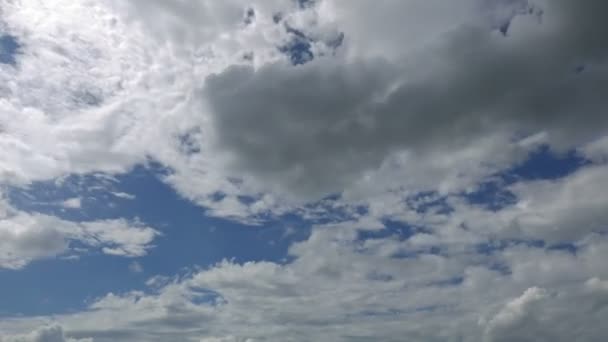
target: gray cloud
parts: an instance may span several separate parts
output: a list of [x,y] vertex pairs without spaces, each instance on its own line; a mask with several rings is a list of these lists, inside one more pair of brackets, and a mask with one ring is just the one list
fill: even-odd
[[[345,209],[341,224],[316,227],[308,239],[290,246],[290,262],[222,262],[174,279],[156,278],[148,292],[109,293],[91,303],[87,310],[44,318],[8,318],[0,321],[0,330],[20,334],[0,337],[0,341],[74,341],[68,337],[93,337],[98,341],[372,341],[533,341],[599,341],[605,336],[607,256],[605,183],[608,143],[593,138],[606,133],[604,90],[607,82],[606,1],[511,1],[479,10],[477,0],[447,3],[441,0],[383,1],[323,1],[299,11],[292,0],[254,2],[255,23],[242,25],[244,5],[236,1],[162,2],[158,1],[102,2],[92,11],[89,4],[64,0],[43,7],[20,1],[6,6],[11,26],[23,45],[18,68],[0,68],[3,91],[0,100],[0,185],[95,171],[122,172],[150,157],[171,169],[166,180],[183,195],[211,209],[206,213],[245,220],[253,215],[291,211],[328,220],[328,212]],[[0,267],[21,268],[31,261],[65,254],[72,240],[109,255],[144,257],[158,233],[154,229],[121,219],[91,222],[68,222],[54,217],[22,212],[0,201]],[[516,204],[495,212],[473,206],[449,193],[471,186],[498,169],[509,167],[542,142],[559,149],[577,147],[596,163],[560,180],[523,182],[511,185]],[[286,40],[285,28],[271,19],[280,10],[285,22],[317,39],[344,32],[346,38],[336,53],[293,68],[276,49]],[[340,200],[296,209],[268,190],[309,199],[348,189],[370,207],[364,214]],[[416,212],[404,199],[424,186],[434,189],[430,201],[445,195],[454,212]],[[384,229],[384,218],[422,229],[409,238],[397,235],[366,239],[358,231]],[[61,324],[34,329],[43,319]],[[496,25],[511,20],[504,35]],[[565,248],[549,248],[553,242],[566,242]],[[250,204],[239,198],[255,194]],[[44,31],[31,24],[43,21]],[[530,3],[533,12],[521,11]]]
[[420,154],[435,149],[450,153],[494,134],[509,132],[514,136],[546,131],[557,148],[573,147],[604,132],[608,121],[605,116],[606,58],[608,47],[599,39],[608,32],[608,25],[600,14],[607,9],[604,1],[588,1],[574,5],[568,1],[538,3],[542,10],[542,18],[535,14],[521,14],[512,20],[509,36],[505,37],[476,22],[468,23],[443,35],[429,48],[410,55],[396,63],[377,59],[358,62],[318,60],[295,68],[279,63],[268,65],[255,70],[250,67],[235,67],[209,77],[205,85],[205,94],[213,114],[218,146],[232,153],[237,169],[245,173],[251,173],[268,184],[274,184],[307,196],[316,196],[343,189],[367,170],[378,168],[383,160],[396,150],[411,150]]

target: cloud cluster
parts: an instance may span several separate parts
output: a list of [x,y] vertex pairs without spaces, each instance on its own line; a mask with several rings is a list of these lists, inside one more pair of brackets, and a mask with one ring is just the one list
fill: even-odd
[[57,325],[52,325],[48,326],[42,327],[32,332],[25,335],[17,335],[6,337],[0,336],[0,341],[5,342],[93,342],[91,338],[79,339],[67,338],[64,334],[62,327]]
[[[344,189],[360,178],[365,171],[377,169],[392,152],[404,150],[423,155],[437,149],[447,155],[488,138],[509,134],[513,137],[541,132],[549,133],[550,143],[562,148],[572,148],[604,133],[607,124],[604,113],[605,99],[601,91],[606,85],[606,44],[596,39],[608,31],[608,27],[600,14],[606,5],[603,1],[591,1],[575,6],[566,0],[544,3],[542,15],[534,11],[513,17],[507,37],[482,25],[483,19],[468,18],[460,26],[435,37],[428,48],[411,52],[396,61],[381,59],[319,59],[296,68],[280,63],[272,63],[255,69],[249,66],[234,67],[207,78],[204,96],[210,104],[218,145],[232,153],[237,168],[252,173],[270,184],[316,196]],[[408,2],[402,12],[387,6],[382,10],[404,14],[412,4]],[[382,16],[384,24],[392,19],[402,24],[402,17]],[[386,40],[395,33],[375,38]],[[346,32],[346,43],[357,44],[350,41]],[[401,30],[409,28],[406,21]]]
[[[207,208],[210,215],[246,218],[294,209],[283,205],[288,198],[315,200],[337,192],[359,194],[399,187],[428,188],[440,181],[446,191],[457,191],[521,159],[533,146],[520,144],[522,138],[544,134],[544,142],[558,149],[577,148],[602,135],[607,123],[603,117],[606,45],[598,38],[608,29],[601,15],[605,4],[596,0],[575,6],[566,1],[470,1],[449,5],[439,1],[415,1],[374,7],[362,0],[349,5],[327,0],[300,7],[293,1],[213,2],[200,0],[192,3],[148,1],[123,2],[103,1],[90,8],[88,4],[58,3],[37,6],[34,0],[20,0],[5,8],[2,15],[11,34],[19,39],[22,52],[14,67],[3,68],[0,74],[6,89],[2,98],[0,147],[6,157],[0,166],[3,182],[18,184],[70,174],[96,171],[123,172],[151,158],[169,169],[168,183],[184,196]],[[314,57],[305,65],[291,66],[283,47],[299,41]],[[254,206],[238,200],[243,195],[255,197]],[[44,23],[43,31],[34,24]]]
[[[0,28],[19,42],[20,54],[0,71],[0,189],[76,174],[125,172],[152,160],[165,169],[164,180],[181,195],[205,208],[206,214],[255,223],[290,212],[309,222],[321,221],[306,240],[291,245],[286,261],[226,262],[194,269],[183,277],[150,279],[146,290],[108,294],[93,301],[84,311],[41,318],[12,318],[0,321],[0,341],[226,341],[471,341],[602,341],[608,333],[602,321],[608,315],[607,216],[608,152],[606,102],[608,45],[605,1],[531,0],[470,0],[448,3],[439,0],[385,1],[250,1],[59,1],[14,0],[0,10]],[[0,203],[0,268],[18,269],[37,259],[81,255],[85,250],[127,257],[145,256],[159,232],[141,223],[121,219],[75,222],[21,209],[2,199]],[[502,186],[513,201],[493,210],[470,202],[465,195],[504,169],[508,170],[544,144],[553,152],[575,150],[588,162],[572,174],[553,180],[517,180]],[[77,196],[61,204],[75,210],[82,206]],[[400,225],[397,233],[388,229],[389,221]],[[115,196],[137,200],[133,195],[116,192]],[[140,272],[141,265],[133,262],[130,270]]]
[[150,291],[107,295],[92,304],[87,311],[55,317],[74,336],[92,336],[97,341],[163,341],[169,336],[176,341],[217,339],[231,341],[305,341],[316,340],[351,341],[375,339],[398,342],[404,338],[419,341],[569,341],[573,339],[584,341],[601,341],[606,333],[602,320],[608,312],[608,270],[603,261],[608,245],[605,237],[590,240],[574,254],[566,250],[556,250],[516,243],[482,259],[472,250],[473,244],[460,243],[460,250],[444,250],[437,252],[416,250],[409,240],[401,240],[396,237],[362,239],[360,229],[366,229],[367,224],[349,223],[338,226],[318,226],[308,240],[292,246],[290,252],[295,261],[284,264],[269,262],[249,262],[241,264],[226,261],[183,278],[150,280]]
[[[0,204],[0,268],[18,269],[25,266],[32,261],[64,255],[76,256],[90,249],[99,250],[105,254],[129,257],[137,257],[146,255],[148,249],[152,247],[151,243],[158,236],[159,232],[138,222],[129,222],[123,219],[77,222],[63,220],[53,216],[17,210],[2,200]],[[77,242],[83,247],[71,246]]]
[[[562,341],[577,340],[593,342],[602,340],[608,331],[601,323],[602,315],[608,314],[606,282],[593,277],[573,291],[568,293],[553,293],[541,288],[532,287],[528,289],[520,296],[508,302],[487,324],[485,338],[488,342],[515,341]],[[566,325],[554,323],[566,321],[570,323]]]
[[[396,211],[400,216],[372,210],[352,221],[316,226],[306,240],[290,245],[288,262],[264,261],[237,263],[229,260],[173,278],[157,277],[148,280],[148,290],[106,295],[93,302],[86,311],[56,316],[55,321],[76,337],[92,337],[97,341],[163,341],[168,336],[177,341],[201,340],[206,341],[306,341],[315,340],[352,341],[378,339],[385,341],[415,340],[424,341],[602,341],[607,332],[602,321],[608,313],[608,267],[604,261],[608,251],[605,229],[608,219],[593,213],[594,207],[580,200],[579,192],[601,182],[593,175],[606,173],[606,166],[585,166],[565,178],[553,181],[551,191],[538,190],[548,181],[519,182],[513,186],[518,197],[512,205],[496,210],[467,203],[455,195],[445,199],[453,211],[419,210],[422,204],[437,201],[430,195],[415,204],[404,202]],[[390,232],[382,220],[387,217],[401,221],[402,230]],[[606,194],[591,192],[589,198],[598,203],[605,201]],[[5,326],[17,325],[30,320],[25,318],[5,322]]]

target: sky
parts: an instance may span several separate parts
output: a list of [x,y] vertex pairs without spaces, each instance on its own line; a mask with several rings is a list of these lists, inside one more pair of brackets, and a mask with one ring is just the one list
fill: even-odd
[[608,43],[608,2],[601,0],[350,0],[128,0],[0,0],[0,342],[244,342],[367,341],[474,342],[602,342],[608,334],[608,159]]

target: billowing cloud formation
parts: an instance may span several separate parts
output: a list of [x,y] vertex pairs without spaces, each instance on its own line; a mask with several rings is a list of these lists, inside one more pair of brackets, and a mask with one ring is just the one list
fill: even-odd
[[[571,147],[603,133],[607,125],[605,110],[606,64],[607,45],[597,38],[608,32],[608,26],[600,14],[607,9],[604,1],[592,1],[574,5],[569,0],[544,3],[542,16],[530,7],[531,12],[514,17],[508,35],[504,37],[472,18],[461,26],[434,38],[428,49],[412,52],[396,61],[356,59],[318,60],[296,68],[278,62],[255,69],[249,66],[235,67],[208,78],[206,85],[206,98],[210,102],[220,146],[234,153],[238,167],[256,174],[270,183],[281,183],[288,188],[320,194],[343,189],[359,178],[364,171],[376,169],[393,151],[410,150],[420,154],[437,149],[449,153],[506,131],[512,134],[528,134],[546,131],[552,143],[562,147]],[[395,11],[388,5],[384,11]]]
[[[584,167],[571,175],[554,181],[554,191],[549,194],[542,191],[518,192],[516,202],[498,211],[463,202],[457,195],[446,199],[453,211],[420,211],[417,204],[402,203],[397,211],[401,216],[402,233],[388,232],[381,220],[387,213],[372,210],[353,221],[316,226],[308,238],[289,247],[290,261],[284,263],[265,261],[236,263],[227,261],[174,278],[154,277],[147,282],[149,289],[118,294],[110,293],[91,304],[86,311],[58,316],[54,319],[75,337],[93,337],[97,341],[161,341],[170,335],[174,340],[231,341],[306,341],[315,340],[352,341],[375,339],[400,342],[404,337],[418,341],[572,341],[602,341],[607,332],[603,321],[608,313],[608,267],[605,262],[608,244],[604,230],[592,228],[607,227],[607,219],[591,213],[578,216],[564,212],[578,191],[598,183],[591,175],[606,169],[606,165]],[[5,326],[24,324],[28,319],[6,321]],[[607,195],[598,192],[593,200],[603,204]],[[542,228],[523,219],[533,218],[547,226]],[[545,181],[529,182],[531,191]],[[552,200],[535,201],[536,196],[546,196]]]
[[[320,1],[302,8],[291,1],[251,2],[226,1],[221,4],[205,1],[183,4],[176,2],[99,2],[92,11],[87,5],[70,3],[36,6],[35,2],[22,0],[7,6],[3,15],[11,34],[19,39],[23,51],[14,67],[3,68],[1,76],[6,86],[2,114],[3,181],[19,184],[71,173],[96,171],[121,172],[152,157],[173,171],[168,179],[180,193],[220,215],[255,215],[278,207],[277,200],[267,197],[253,209],[238,205],[237,195],[257,195],[270,189],[275,195],[316,199],[328,194],[365,187],[400,187],[404,177],[386,177],[382,171],[397,163],[400,169],[392,174],[409,174],[408,183],[424,187],[457,174],[488,174],[517,161],[526,150],[514,154],[519,139],[544,131],[545,142],[562,149],[575,148],[602,134],[607,124],[603,116],[606,48],[600,38],[608,30],[602,16],[604,2],[593,0],[577,6],[567,1],[470,1],[449,5],[439,1],[416,1],[375,7],[363,1],[348,6],[334,1]],[[315,57],[305,65],[291,66],[281,47],[299,40]],[[468,150],[466,164],[438,163],[438,159]],[[471,184],[463,181],[447,186],[451,191]],[[45,30],[31,26],[44,18]],[[227,195],[223,201],[213,200],[219,191]],[[40,78],[51,62],[53,73]],[[10,119],[17,115],[26,118],[18,123]],[[254,19],[243,19],[250,9]],[[333,43],[338,32],[344,38]],[[434,174],[427,184],[426,174]]]
[[[404,341],[602,341],[608,333],[602,321],[608,316],[607,215],[608,152],[606,102],[608,44],[605,0],[405,1],[212,1],[103,1],[94,2],[15,0],[2,7],[0,29],[19,45],[19,54],[0,68],[0,188],[12,188],[74,174],[126,172],[138,164],[159,163],[165,180],[182,196],[202,206],[207,214],[258,224],[286,213],[316,224],[309,238],[291,245],[285,261],[224,262],[194,269],[185,276],[151,278],[145,291],[109,293],[88,303],[86,310],[47,317],[6,318],[0,321],[1,341],[73,341],[74,337],[102,341]],[[118,218],[80,223],[26,210],[4,200],[0,202],[0,268],[19,269],[41,258],[80,256],[84,250],[128,257],[144,256],[159,232],[140,223]],[[585,162],[556,179],[505,180],[501,176],[543,145],[550,152],[574,151]],[[473,202],[468,197],[490,180],[509,198],[492,209]],[[61,204],[71,210],[84,209],[77,196]],[[115,196],[137,200],[141,197],[117,192]],[[134,274],[143,269],[132,263]]]
[[569,341],[577,338],[582,341],[601,341],[607,332],[602,322],[608,310],[608,270],[603,262],[608,243],[604,236],[583,243],[576,254],[563,250],[552,250],[523,243],[511,245],[481,259],[472,249],[474,242],[453,243],[450,249],[442,248],[439,253],[416,248],[412,239],[401,241],[396,237],[361,239],[357,228],[365,229],[366,224],[349,223],[338,226],[317,227],[309,239],[293,246],[290,251],[295,260],[289,263],[253,262],[238,264],[227,261],[180,279],[151,279],[152,293],[134,292],[122,294],[109,294],[91,305],[89,311],[56,317],[75,336],[92,336],[97,341],[163,341],[167,335],[178,341],[193,339],[239,341],[306,341],[315,340],[352,341],[374,339],[400,342],[404,337],[418,341]]
[[[551,293],[541,288],[532,287],[528,289],[519,297],[512,300],[487,323],[486,340],[494,342],[505,341],[565,341],[572,340],[591,341],[600,341],[608,332],[606,327],[601,324],[602,316],[607,313],[607,293],[606,282],[593,277],[572,293]],[[568,321],[568,325],[555,325],[555,322],[563,322]],[[590,315],[586,313],[595,313]]]

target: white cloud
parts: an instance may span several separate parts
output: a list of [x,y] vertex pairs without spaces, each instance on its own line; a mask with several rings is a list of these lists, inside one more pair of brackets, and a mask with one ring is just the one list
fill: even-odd
[[[455,198],[449,201],[455,210],[452,214],[439,219],[441,225],[447,224],[452,227],[464,226],[478,234],[500,238],[523,239],[538,239],[553,243],[577,241],[592,233],[604,233],[608,226],[608,218],[604,209],[608,203],[608,196],[600,185],[608,182],[608,167],[603,164],[582,167],[571,175],[555,180],[521,181],[507,187],[515,196],[515,203],[499,211],[493,211],[470,205],[461,199]],[[443,226],[439,226],[441,230],[445,230]]]
[[59,230],[53,223],[60,223],[48,217],[38,216],[31,216],[24,214],[20,214],[15,216],[0,219],[0,267],[5,268],[20,268],[33,260],[51,257],[64,253],[68,247],[68,242],[64,233]]
[[0,198],[0,231],[0,268],[20,269],[35,260],[49,258],[77,251],[70,247],[71,242],[77,241],[84,244],[89,248],[98,249],[107,254],[135,257],[145,255],[148,249],[152,247],[151,243],[160,233],[152,228],[145,226],[138,222],[130,222],[120,219],[83,222],[73,222],[60,219],[56,217],[42,214],[25,212],[16,209]]
[[80,339],[68,338],[64,335],[62,327],[57,325],[52,325],[48,326],[42,327],[34,331],[25,335],[20,335],[10,336],[4,337],[0,335],[0,341],[3,342],[93,342],[93,339],[89,338]]
[[[440,253],[412,248],[408,240],[402,241],[394,237],[358,240],[357,228],[365,225],[345,223],[335,226],[318,226],[308,239],[292,246],[289,251],[295,260],[285,264],[270,262],[247,262],[242,264],[226,261],[182,278],[164,279],[148,293],[140,292],[107,295],[92,304],[87,311],[54,317],[70,334],[94,337],[96,341],[162,341],[165,335],[179,341],[213,337],[236,340],[301,341],[320,340],[349,341],[376,339],[396,342],[405,338],[421,341],[492,341],[533,340],[532,335],[555,341],[569,341],[578,336],[580,341],[600,341],[605,332],[601,321],[608,307],[608,298],[605,285],[608,273],[604,260],[608,246],[608,240],[596,237],[581,244],[577,254],[521,244],[498,250],[492,255],[481,256],[472,248],[475,243],[461,241],[458,249],[441,249]],[[509,273],[494,267],[501,263]],[[580,325],[585,327],[584,333],[577,330]],[[553,329],[558,320],[559,328]]]
[[112,192],[112,196],[113,195],[116,197],[124,199],[132,200],[136,199],[136,197],[135,195],[123,192]]
[[81,208],[82,204],[81,202],[81,198],[77,197],[76,197],[65,200],[61,204],[64,208],[73,209],[77,209]]
[[142,273],[143,271],[143,266],[138,261],[134,261],[129,264],[129,270],[133,273]]
[[[493,342],[505,341],[567,341],[576,340],[594,342],[604,341],[608,329],[601,323],[603,318],[608,312],[608,293],[605,289],[593,291],[585,291],[584,286],[569,291],[552,294],[543,289],[537,288],[529,288],[519,297],[507,303],[504,308],[491,319],[487,325],[485,340]],[[589,283],[593,283],[592,279]]]
[[[547,131],[548,142],[563,147],[576,147],[590,136],[603,133],[603,96],[594,89],[601,89],[605,52],[603,42],[588,38],[605,29],[600,1],[592,1],[575,12],[566,1],[532,1],[533,15],[523,15],[522,1],[493,2],[483,5],[475,0],[451,5],[441,1],[412,1],[373,6],[362,0],[346,5],[328,0],[301,11],[294,1],[199,1],[190,3],[155,1],[76,3],[67,1],[41,4],[33,0],[12,2],[2,13],[7,26],[23,45],[17,68],[5,68],[0,75],[8,90],[0,103],[6,116],[0,120],[3,132],[0,143],[5,158],[0,166],[3,182],[20,183],[89,171],[122,172],[150,157],[174,171],[167,179],[182,195],[209,209],[209,214],[240,219],[292,210],[284,197],[303,197],[309,199],[344,190],[357,195],[398,187],[419,188],[438,184],[446,191],[465,188],[477,179],[521,159],[528,149],[513,143],[513,136]],[[344,43],[337,54],[293,69],[276,49],[293,35],[286,27],[294,27],[320,42],[338,32],[344,32]],[[275,192],[249,206],[241,204],[238,195],[258,195],[269,190]],[[509,19],[515,13],[507,38],[500,35],[496,25]],[[249,26],[242,21],[247,8],[254,9],[255,21]],[[254,53],[253,69],[241,56]],[[585,64],[590,72],[574,73],[579,63]],[[276,25],[272,18],[280,12],[284,21]],[[221,200],[212,199],[218,191],[227,195]],[[577,111],[579,120],[572,122],[571,111]],[[577,25],[583,15],[587,25]],[[19,123],[11,119],[17,115],[23,118]],[[536,17],[542,9],[542,23]]]
[[[309,341],[313,340],[452,341],[600,341],[605,332],[608,241],[606,237],[608,197],[602,192],[608,182],[606,162],[606,56],[606,1],[530,0],[531,12],[519,8],[523,1],[453,3],[438,0],[376,3],[325,0],[301,11],[295,1],[106,1],[90,2],[17,0],[4,5],[1,19],[23,47],[15,67],[0,68],[0,186],[13,186],[75,174],[128,172],[136,164],[155,161],[168,168],[167,182],[184,197],[206,208],[206,213],[252,223],[287,212],[342,223],[316,227],[309,238],[290,247],[290,262],[222,262],[177,279],[153,278],[151,292],[108,293],[81,312],[52,316],[59,325],[34,329],[40,318],[11,318],[0,323],[16,332],[0,341],[72,341],[64,335],[107,341]],[[80,222],[19,210],[0,200],[0,267],[18,269],[33,261],[76,252],[69,244],[76,240],[95,252],[128,257],[144,257],[159,232],[141,223],[121,219]],[[541,143],[558,150],[577,149],[595,163],[561,179],[519,182],[507,188],[516,196],[516,204],[494,212],[470,204],[458,194],[522,160]],[[294,37],[288,26],[316,39],[310,49],[327,56],[294,68],[276,47]],[[357,229],[382,230],[382,219],[406,222],[416,229],[412,238],[359,239]],[[417,212],[406,199],[422,190],[435,190],[428,200],[444,197],[453,212]],[[301,206],[303,202],[343,191],[343,199]],[[344,32],[344,43],[334,54],[325,43],[339,32]],[[577,252],[535,245],[531,240],[565,244]],[[505,37],[496,28],[516,13]],[[249,25],[242,19],[250,4],[256,17]],[[359,204],[370,209],[366,214],[354,209]],[[283,19],[277,26],[272,18],[280,12]],[[132,199],[130,194],[114,193],[117,197]]]

